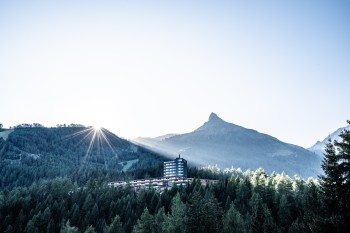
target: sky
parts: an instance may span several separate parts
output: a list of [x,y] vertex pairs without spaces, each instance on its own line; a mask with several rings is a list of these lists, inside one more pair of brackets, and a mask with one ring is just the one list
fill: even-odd
[[346,120],[350,118],[350,1],[313,0],[259,1],[181,1],[117,1],[78,1],[0,1],[0,123],[7,127],[25,123],[40,123],[46,126],[67,123],[78,123],[90,126],[101,126],[126,139],[132,139],[141,136],[155,137],[169,133],[184,133],[193,131],[207,120],[212,111],[226,121],[272,135],[283,141],[308,148],[337,129],[346,125]]

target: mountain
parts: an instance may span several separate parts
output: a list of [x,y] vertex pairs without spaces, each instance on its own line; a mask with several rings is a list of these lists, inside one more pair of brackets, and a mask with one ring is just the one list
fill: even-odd
[[324,140],[320,141],[318,141],[311,147],[308,150],[317,154],[322,157],[323,157],[324,150],[325,146],[329,139],[334,140],[341,141],[341,139],[339,136],[340,133],[344,130],[350,130],[350,125],[348,125],[348,126],[337,129],[336,131],[327,136]]
[[165,135],[164,135],[153,138],[149,137],[139,137],[133,140],[135,142],[137,142],[137,144],[145,144],[143,145],[153,144],[155,142],[160,142],[164,140],[177,135],[177,134],[170,133]]
[[271,136],[224,121],[214,113],[211,113],[207,122],[197,129],[192,132],[173,136],[160,141],[148,138],[146,141],[139,138],[135,140],[135,143],[145,146],[154,151],[173,156],[179,153],[191,163],[204,166],[209,165],[217,165],[221,168],[239,167],[243,170],[250,169],[254,170],[261,167],[270,173],[274,171],[279,172],[285,172],[292,176],[297,174],[305,178],[311,176],[315,177],[321,173],[320,162],[320,157],[301,147],[283,142]]
[[[110,176],[124,174],[124,172],[130,172],[129,176],[133,176],[141,169],[148,169],[155,174],[147,174],[154,176],[161,176],[162,163],[165,158],[140,146],[134,144],[117,136],[106,129],[95,129],[91,127],[76,126],[72,127],[59,127],[51,128],[26,126],[0,132],[0,188],[15,186],[26,186],[40,179],[47,179],[57,177],[70,177],[74,180],[83,182],[90,178],[93,173],[99,173]],[[138,173],[139,176],[147,175]]]

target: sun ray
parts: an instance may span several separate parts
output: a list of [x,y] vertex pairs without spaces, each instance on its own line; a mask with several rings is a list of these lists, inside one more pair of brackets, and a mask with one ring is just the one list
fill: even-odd
[[108,167],[108,160],[106,156],[109,154],[114,155],[116,159],[120,159],[114,145],[110,137],[116,137],[107,130],[101,127],[94,126],[86,128],[65,136],[59,141],[66,141],[75,138],[79,137],[78,140],[79,140],[76,144],[77,146],[87,141],[88,143],[85,153],[82,158],[79,155],[78,161],[79,171],[83,169],[90,157],[97,156],[95,161],[100,161],[101,165],[103,165],[106,170]]
[[78,145],[84,141],[85,141],[86,138],[90,136],[90,135],[94,133],[94,132],[95,131],[91,130],[76,144]]
[[93,143],[95,142],[96,135],[96,131],[94,131],[92,137],[92,139],[90,141],[89,146],[87,150],[86,156],[84,157],[87,157],[92,150]]
[[66,140],[71,139],[85,133],[86,132],[92,130],[89,128],[87,129],[85,129],[74,133],[66,136],[61,139],[62,141]]
[[103,131],[101,131],[101,133],[102,137],[106,140],[105,141],[115,155],[117,159],[118,158],[119,160],[119,156],[118,155],[112,146],[111,142],[110,141]]
[[103,159],[105,169],[107,169],[107,164],[105,154],[104,148],[102,144],[104,138],[102,136],[102,132],[103,134],[102,127],[98,132],[97,130],[98,140],[98,144],[100,156],[101,154]]

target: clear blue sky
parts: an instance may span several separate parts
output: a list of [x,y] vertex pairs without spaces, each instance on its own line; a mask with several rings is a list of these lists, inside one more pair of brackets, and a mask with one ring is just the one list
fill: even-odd
[[102,126],[125,138],[133,138],[139,136],[157,136],[168,133],[179,133],[190,132],[206,121],[210,113],[214,112],[227,121],[269,134],[287,142],[307,147],[345,124],[350,117],[350,1],[298,0],[270,1],[116,1],[0,1],[0,121],[6,127],[24,123],[38,122],[51,127],[59,123],[77,123]]

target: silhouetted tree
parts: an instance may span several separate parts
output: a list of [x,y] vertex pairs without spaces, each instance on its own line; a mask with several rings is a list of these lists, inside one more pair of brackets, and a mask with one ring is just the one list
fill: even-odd
[[[349,202],[350,198],[350,130],[343,130],[340,134],[341,141],[334,141],[333,143],[329,140],[326,145],[322,167],[324,171],[324,175],[320,177],[321,187],[326,206],[326,214],[323,222],[325,231],[340,232],[348,232],[350,229],[350,206]],[[350,124],[350,120],[346,122]]]

